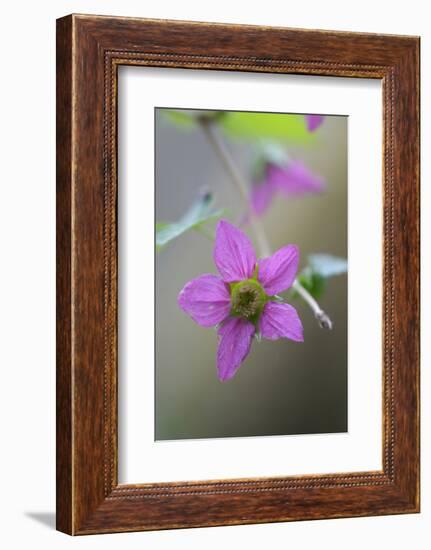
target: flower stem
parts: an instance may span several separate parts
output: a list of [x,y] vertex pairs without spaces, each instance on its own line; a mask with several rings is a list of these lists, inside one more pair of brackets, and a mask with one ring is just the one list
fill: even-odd
[[300,295],[309,306],[313,312],[315,317],[318,321],[321,328],[332,329],[332,322],[328,315],[321,309],[318,303],[308,291],[301,285],[296,278],[292,286],[296,292]]
[[210,119],[202,118],[200,121],[201,126],[208,140],[211,144],[217,155],[224,166],[231,179],[239,191],[250,217],[250,224],[258,243],[261,254],[266,257],[271,255],[269,243],[260,220],[256,216],[254,212],[249,207],[249,197],[248,186],[233,160],[220,136],[214,123]]
[[[250,224],[258,244],[260,252],[263,257],[267,257],[271,255],[271,249],[263,226],[261,221],[250,207],[248,186],[237,166],[233,160],[224,142],[219,134],[218,129],[213,121],[207,118],[200,118],[199,121],[203,131],[229,176],[231,180],[237,188],[246,206],[249,217]],[[330,318],[320,307],[318,303],[296,278],[292,286],[298,294],[310,307],[319,323],[322,328],[332,329],[332,323]]]

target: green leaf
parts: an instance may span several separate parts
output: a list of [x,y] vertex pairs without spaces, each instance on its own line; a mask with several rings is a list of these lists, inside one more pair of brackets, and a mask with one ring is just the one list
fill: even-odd
[[275,140],[290,141],[298,143],[312,143],[315,139],[315,135],[307,130],[303,115],[254,112],[227,112],[225,117],[220,120],[220,124],[226,134],[232,137],[249,139],[251,140],[267,138]]
[[290,159],[285,146],[282,144],[275,142],[266,140],[262,141],[258,145],[258,154],[265,158],[266,161],[274,165],[282,167],[288,163]]
[[175,125],[179,126],[185,129],[190,129],[196,126],[197,122],[195,118],[192,114],[192,111],[170,110],[166,109],[162,109],[162,113],[165,117],[170,122]]
[[258,181],[264,178],[266,172],[266,168],[269,163],[276,166],[285,167],[289,162],[289,156],[286,150],[286,146],[279,142],[275,142],[271,140],[258,140],[254,146],[254,157],[251,172],[254,180]]
[[[338,257],[327,254],[313,254],[308,257],[308,264],[298,276],[298,281],[315,299],[319,299],[323,294],[327,285],[327,280],[332,277],[343,274],[347,272],[347,260],[343,258]],[[297,298],[298,294],[293,290],[293,296]]]
[[156,223],[156,248],[159,250],[174,239],[192,229],[197,229],[209,221],[219,218],[223,214],[223,210],[213,210],[213,197],[212,193],[204,193],[177,222],[169,223]]
[[343,274],[347,272],[347,266],[348,268],[347,260],[343,258],[334,256],[327,254],[313,254],[308,257],[309,264],[313,272],[318,274],[325,278]]
[[158,222],[155,224],[156,230],[156,232],[158,232],[165,228],[169,225],[168,223]]
[[197,117],[203,117],[217,122],[226,135],[230,137],[253,140],[260,139],[268,139],[280,141],[288,141],[296,143],[311,143],[316,140],[316,134],[307,131],[304,115],[276,113],[229,111],[211,111],[162,109],[162,113],[172,123],[185,130],[189,130],[197,127],[199,123]]
[[191,110],[179,110],[163,109],[162,112],[165,117],[173,124],[187,130],[198,127],[199,125],[199,118],[215,121],[220,120],[226,115],[226,111],[217,111]]
[[[322,295],[326,287],[326,279],[319,274],[314,272],[307,266],[300,275],[299,273],[298,280],[300,283],[315,299],[319,299]],[[298,295],[295,291],[295,297]]]

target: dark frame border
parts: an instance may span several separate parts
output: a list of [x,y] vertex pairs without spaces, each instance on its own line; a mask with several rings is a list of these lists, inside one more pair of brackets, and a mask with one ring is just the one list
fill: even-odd
[[[81,534],[404,513],[419,512],[419,37],[299,30],[295,29],[75,15],[57,20],[57,529],[70,534]],[[383,89],[384,133],[383,139],[384,247],[383,284],[383,471],[198,482],[119,485],[117,474],[117,136],[117,66],[128,65],[371,78],[382,79]]]

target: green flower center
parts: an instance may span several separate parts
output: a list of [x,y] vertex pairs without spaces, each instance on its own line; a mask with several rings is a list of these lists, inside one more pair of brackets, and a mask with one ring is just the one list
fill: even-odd
[[249,279],[240,282],[231,284],[231,315],[244,318],[253,322],[257,321],[268,299],[261,285],[254,279]]

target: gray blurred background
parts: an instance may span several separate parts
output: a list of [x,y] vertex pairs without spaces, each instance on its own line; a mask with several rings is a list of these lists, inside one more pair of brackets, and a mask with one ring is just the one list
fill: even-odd
[[[217,337],[215,330],[202,328],[193,322],[177,305],[177,295],[186,282],[204,273],[217,273],[212,257],[212,243],[199,233],[191,231],[166,246],[156,255],[156,341],[155,440],[347,432],[347,275],[331,278],[323,297],[319,300],[323,309],[328,312],[334,324],[332,332],[320,329],[310,309],[300,298],[291,303],[297,308],[304,326],[304,343],[297,343],[287,340],[253,342],[251,352],[232,380],[222,383],[217,379],[216,362]],[[263,223],[274,251],[290,242],[299,245],[301,256],[300,270],[305,266],[307,254],[323,252],[347,258],[347,117],[329,116],[318,130],[318,140],[314,145],[288,146],[289,156],[302,160],[312,169],[327,180],[327,190],[320,194],[291,199],[279,198],[263,216]],[[160,110],[156,109],[156,222],[177,221],[204,189],[210,189],[215,193],[217,207],[229,209],[228,219],[235,222],[242,207],[240,198],[203,134],[199,130],[185,131],[170,124]],[[249,168],[251,149],[245,142],[228,140],[229,149],[246,174]]]

